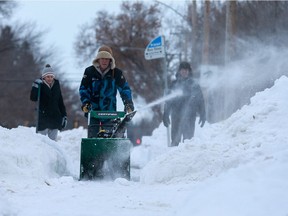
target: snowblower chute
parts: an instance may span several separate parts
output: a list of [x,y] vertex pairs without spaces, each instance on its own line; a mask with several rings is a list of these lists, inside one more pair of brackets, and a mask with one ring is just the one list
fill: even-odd
[[130,151],[132,144],[129,139],[125,137],[126,123],[132,119],[136,112],[125,114],[125,112],[90,111],[88,118],[88,124],[90,124],[91,117],[99,120],[99,131],[95,138],[82,138],[81,144],[80,167],[80,180],[85,179],[91,180],[98,179],[110,179],[123,178],[130,179]]

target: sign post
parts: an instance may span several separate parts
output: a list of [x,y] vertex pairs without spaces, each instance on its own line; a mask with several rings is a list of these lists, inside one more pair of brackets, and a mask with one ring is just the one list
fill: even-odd
[[[166,95],[168,91],[168,82],[167,65],[166,58],[165,41],[164,36],[158,36],[151,41],[146,48],[145,51],[144,55],[146,60],[150,60],[154,59],[163,58],[164,62],[163,63],[163,71],[164,71],[163,75],[165,87],[164,91],[164,95]],[[167,144],[170,148],[170,128],[168,125],[167,130]]]

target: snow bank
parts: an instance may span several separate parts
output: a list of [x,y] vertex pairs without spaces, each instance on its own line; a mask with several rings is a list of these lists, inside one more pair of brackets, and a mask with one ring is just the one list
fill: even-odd
[[145,166],[141,174],[141,182],[146,184],[161,183],[168,183],[197,181],[201,181],[211,176],[217,176],[225,171],[243,164],[257,160],[264,161],[268,159],[272,162],[277,160],[276,153],[287,150],[288,135],[286,126],[288,121],[287,109],[288,105],[287,97],[288,79],[285,75],[275,81],[275,85],[271,88],[256,94],[251,100],[251,104],[242,108],[225,121],[211,125],[207,124],[201,129],[196,127],[196,136],[191,140],[181,144],[176,148],[171,148],[167,153],[155,158]]
[[20,127],[11,130],[0,127],[0,146],[1,144],[0,153],[0,164],[1,176],[0,178],[2,182],[9,183],[11,179],[28,178],[42,180],[49,177],[55,177],[63,175],[67,173],[66,166],[66,157],[55,141],[50,140],[48,137],[39,134],[35,134],[35,128],[29,128],[20,126]]

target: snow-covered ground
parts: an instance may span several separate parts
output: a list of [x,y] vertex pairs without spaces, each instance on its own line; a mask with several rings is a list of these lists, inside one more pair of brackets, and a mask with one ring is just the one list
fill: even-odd
[[0,215],[4,216],[92,216],[97,215],[114,216],[189,216],[288,216],[288,132],[287,128],[288,116],[288,77],[282,76],[273,87],[257,94],[251,99],[251,103],[235,113],[228,119],[222,122],[214,124],[207,124],[202,128],[197,127],[193,139],[172,148],[167,147],[166,129],[162,124],[156,129],[151,137],[144,137],[142,146],[136,147],[131,150],[131,165],[139,169],[132,168],[132,181],[119,178],[114,181],[78,181],[81,137],[86,137],[86,131],[82,128],[66,131],[60,133],[58,142],[51,141],[46,137],[35,133],[35,128],[20,127],[9,130],[0,126]]

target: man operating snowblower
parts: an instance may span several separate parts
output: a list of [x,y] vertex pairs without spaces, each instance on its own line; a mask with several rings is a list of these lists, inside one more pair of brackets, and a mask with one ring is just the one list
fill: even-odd
[[[105,46],[100,47],[97,54],[95,59],[93,60],[92,65],[86,68],[81,83],[79,91],[82,104],[82,109],[87,118],[87,114],[90,110],[101,111],[116,111],[116,95],[118,90],[122,99],[125,109],[124,111],[127,113],[134,111],[134,107],[132,99],[131,89],[123,74],[122,70],[116,67],[115,60],[113,57],[113,53],[111,47]],[[97,137],[100,127],[100,121],[103,125],[107,120],[96,119],[92,118],[90,123],[88,127],[88,138]]]
[[[88,119],[88,132],[87,139],[82,139],[81,146],[80,171],[80,179],[102,179],[107,176],[111,176],[112,179],[119,177],[130,179],[130,152],[131,144],[129,140],[125,138],[124,134],[126,130],[126,123],[131,120],[135,113],[130,87],[123,74],[122,70],[116,68],[115,62],[111,48],[107,46],[102,46],[99,49],[95,59],[93,60],[92,65],[86,68],[79,89],[80,97],[82,104],[81,108]],[[116,99],[117,91],[119,92],[124,105],[124,112],[118,112]]]

